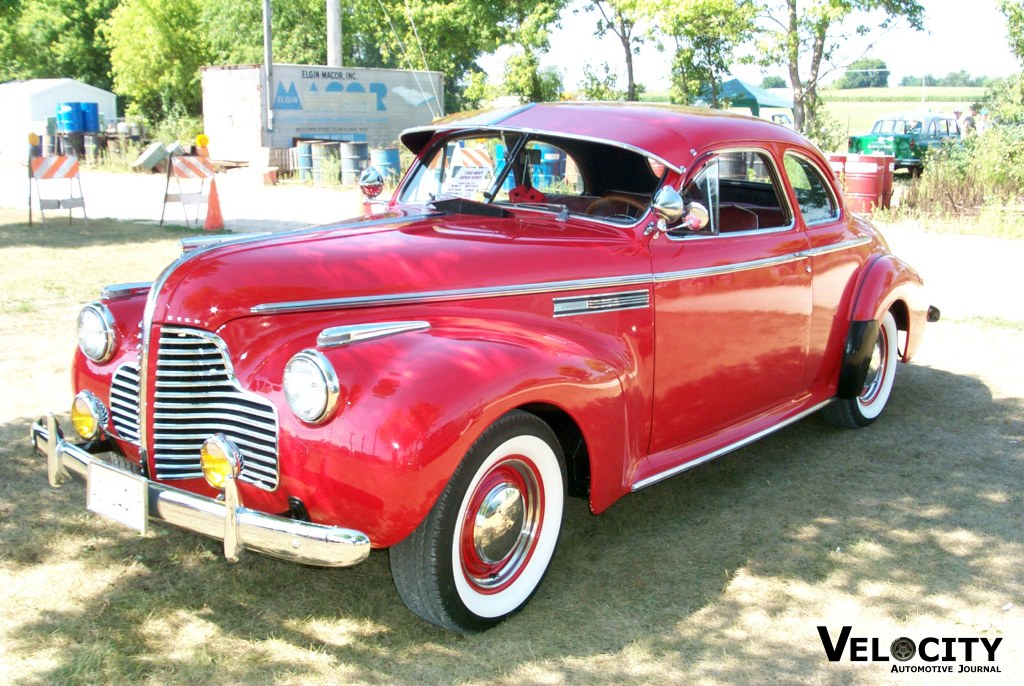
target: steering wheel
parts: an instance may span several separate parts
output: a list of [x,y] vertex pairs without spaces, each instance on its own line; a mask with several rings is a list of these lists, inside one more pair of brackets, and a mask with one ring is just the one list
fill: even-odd
[[600,211],[614,208],[615,203],[625,204],[641,213],[646,210],[647,203],[640,200],[630,195],[612,192],[604,195],[590,203],[586,210],[586,214],[600,214]]

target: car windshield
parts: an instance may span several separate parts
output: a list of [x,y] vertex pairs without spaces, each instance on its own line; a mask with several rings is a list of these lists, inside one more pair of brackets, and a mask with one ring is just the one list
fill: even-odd
[[922,130],[922,123],[920,120],[908,119],[886,119],[877,121],[873,128],[872,133],[916,134],[920,134]]
[[477,202],[565,214],[578,214],[616,223],[634,223],[644,216],[665,171],[664,166],[638,152],[603,143],[516,132],[489,131],[454,135],[438,143],[421,158],[399,195],[400,203],[425,204],[446,198],[460,198]]

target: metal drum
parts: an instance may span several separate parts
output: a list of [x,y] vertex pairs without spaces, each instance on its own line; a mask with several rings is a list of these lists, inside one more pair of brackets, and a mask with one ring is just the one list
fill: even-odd
[[849,154],[845,166],[845,176],[846,184],[845,193],[848,205],[854,212],[869,213],[877,208],[881,207],[882,199],[885,163],[884,155],[863,155]]
[[341,179],[343,184],[349,185],[358,183],[360,173],[369,161],[369,153],[368,144],[364,142],[348,142],[341,144]]

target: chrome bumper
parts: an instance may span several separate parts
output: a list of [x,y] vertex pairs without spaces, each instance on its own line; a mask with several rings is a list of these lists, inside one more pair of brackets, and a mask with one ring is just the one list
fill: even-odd
[[[352,566],[365,560],[370,551],[370,542],[366,534],[353,530],[299,521],[252,510],[243,506],[234,480],[229,479],[222,501],[150,481],[146,482],[149,520],[157,520],[223,541],[225,557],[230,561],[237,561],[242,550],[251,550],[298,563],[330,567]],[[50,486],[59,486],[73,474],[87,481],[89,464],[98,460],[80,446],[66,441],[54,415],[50,414],[46,419],[33,422],[30,433],[31,443],[46,459]]]

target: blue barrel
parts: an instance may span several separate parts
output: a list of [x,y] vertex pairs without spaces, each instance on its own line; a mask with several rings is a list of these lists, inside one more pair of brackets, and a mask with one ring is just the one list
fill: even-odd
[[297,160],[300,180],[310,180],[313,178],[312,143],[300,141],[297,145]]
[[85,129],[84,119],[82,109],[82,103],[76,102],[67,102],[65,103],[58,103],[56,110],[58,131],[65,133],[84,133]]
[[395,179],[401,175],[401,170],[400,151],[396,148],[389,148],[387,149],[376,149],[370,151],[370,164],[375,168],[386,178]]
[[99,107],[97,102],[84,102],[80,103],[81,107],[83,122],[83,131],[86,133],[95,133],[100,131],[99,112]]

